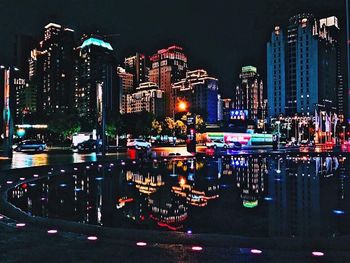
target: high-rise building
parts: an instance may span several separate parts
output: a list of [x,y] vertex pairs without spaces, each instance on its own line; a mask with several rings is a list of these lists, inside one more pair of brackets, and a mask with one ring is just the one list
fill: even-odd
[[167,116],[171,116],[173,112],[174,106],[174,100],[172,90],[172,84],[182,79],[186,76],[187,66],[187,57],[183,52],[183,48],[174,45],[165,49],[161,49],[155,54],[150,57],[150,60],[152,64],[152,67],[149,72],[149,81],[156,83],[159,87],[159,88],[165,92],[165,104],[166,106],[165,113]]
[[173,106],[172,111],[177,112],[178,110],[175,106],[178,100],[186,100],[189,104],[189,110],[194,113],[201,114],[206,122],[209,124],[215,124],[218,120],[218,79],[210,77],[206,71],[202,69],[197,69],[199,70],[188,71],[185,78],[180,81],[173,84],[173,96],[174,100],[172,104]]
[[67,113],[71,109],[73,101],[73,69],[74,61],[73,57],[74,39],[74,31],[70,29],[54,23],[50,23],[45,26],[44,38],[36,49],[32,50],[30,59],[29,60],[29,76],[32,85],[36,87],[38,95],[37,103],[39,104],[37,109],[42,114],[50,114],[56,112],[60,112]]
[[36,44],[35,40],[32,36],[24,35],[16,35],[15,44],[14,61],[13,63],[18,69],[19,67],[22,77],[28,80],[29,76],[29,67],[28,58],[30,57],[31,51],[35,48]]
[[141,83],[134,93],[128,94],[126,96],[126,113],[133,113],[145,111],[152,113],[158,117],[164,116],[164,102],[165,100],[164,91],[160,90],[156,84],[152,82],[144,82],[146,83]]
[[277,25],[272,33],[270,42],[267,45],[268,89],[268,105],[270,118],[280,114],[291,115],[297,114],[306,116],[314,113],[315,109],[322,108],[334,112],[337,100],[337,71],[337,37],[339,29],[338,22],[336,17],[330,17],[325,19],[317,20],[310,14],[300,14],[290,18],[287,31],[284,31]]
[[[76,49],[75,79],[74,90],[75,88],[74,101],[76,109],[80,117],[88,121],[89,126],[95,127],[101,116],[102,107],[106,107],[108,116],[119,111],[120,92],[116,69],[117,70],[115,53],[111,45],[101,37],[96,35],[91,35],[89,36],[83,36],[81,43]],[[106,103],[101,104],[103,99]],[[106,97],[102,98],[104,92]]]
[[117,73],[119,81],[119,83],[121,91],[121,97],[120,106],[121,104],[120,113],[122,113],[123,114],[127,112],[127,104],[126,97],[127,99],[127,94],[130,94],[134,92],[134,75],[131,73],[126,72],[124,68],[118,67],[117,69]]
[[262,118],[263,114],[263,105],[264,101],[263,94],[263,82],[260,76],[257,71],[257,68],[252,66],[246,66],[242,68],[240,75],[240,82],[236,88],[233,101],[234,109],[244,110],[248,110],[248,118],[255,121]]
[[134,92],[138,86],[142,83],[148,81],[148,78],[146,64],[146,59],[145,55],[138,53],[134,54],[136,55],[126,58],[125,59],[124,64],[125,70],[128,74],[129,73],[133,74]]

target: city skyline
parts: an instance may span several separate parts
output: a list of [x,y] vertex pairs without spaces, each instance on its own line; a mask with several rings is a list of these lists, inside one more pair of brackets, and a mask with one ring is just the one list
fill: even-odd
[[[288,18],[300,12],[310,12],[318,16],[329,16],[334,15],[339,18],[342,35],[345,39],[345,1],[334,3],[333,8],[329,8],[326,1],[320,1],[313,3],[301,0],[291,3],[279,0],[271,0],[264,3],[255,2],[247,4],[243,3],[235,3],[211,6],[208,1],[201,1],[200,5],[193,3],[185,5],[180,1],[173,9],[166,8],[155,2],[151,10],[146,3],[140,3],[133,8],[132,3],[117,2],[108,5],[103,1],[96,7],[92,1],[78,1],[68,4],[52,1],[48,4],[41,4],[39,0],[34,4],[13,2],[0,5],[5,14],[0,18],[0,26],[2,30],[4,39],[3,46],[4,51],[0,51],[0,60],[4,64],[12,64],[13,50],[11,51],[16,34],[32,35],[39,39],[41,27],[50,22],[56,22],[76,30],[76,41],[84,33],[91,33],[97,29],[103,34],[121,34],[110,39],[112,45],[116,50],[119,64],[123,65],[124,58],[130,56],[136,52],[140,52],[149,56],[161,48],[175,44],[184,47],[185,53],[190,57],[189,68],[203,68],[219,79],[219,85],[224,97],[231,97],[238,78],[237,74],[243,65],[253,65],[259,68],[264,80],[266,79],[266,43],[273,26],[279,23],[283,25]],[[247,14],[246,18],[253,17],[255,19],[247,20],[243,26],[233,26],[242,24],[240,13]],[[132,13],[123,10],[131,10],[136,19],[125,19]],[[186,16],[191,17],[191,23],[187,23]],[[20,23],[24,18],[28,18],[26,24]],[[12,20],[6,14],[11,14]],[[281,9],[285,10],[282,12],[276,12]],[[146,13],[142,10],[150,10]],[[79,16],[75,15],[79,11]]]

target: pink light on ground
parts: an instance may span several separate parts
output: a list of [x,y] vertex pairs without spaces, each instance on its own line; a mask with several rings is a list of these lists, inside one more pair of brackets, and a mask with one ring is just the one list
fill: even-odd
[[34,174],[34,175],[32,176],[36,178],[40,176],[38,174]]
[[98,238],[95,236],[88,236],[87,239],[91,241],[96,241]]
[[24,181],[26,179],[23,177],[18,178],[22,181]]
[[319,251],[314,251],[313,250],[312,255],[317,257],[324,256],[324,253]]
[[148,245],[146,244],[148,243],[144,242],[140,241],[142,242],[137,242],[136,244],[137,246],[141,246],[142,247]]
[[17,222],[16,227],[20,227],[18,228],[23,227],[27,224],[23,223],[18,223]]
[[54,234],[58,233],[58,231],[54,229],[50,229],[52,230],[48,230],[47,233],[50,234]]
[[195,251],[201,251],[204,249],[200,246],[192,246],[192,250]]
[[262,251],[257,249],[251,249],[251,253],[254,254],[262,254]]

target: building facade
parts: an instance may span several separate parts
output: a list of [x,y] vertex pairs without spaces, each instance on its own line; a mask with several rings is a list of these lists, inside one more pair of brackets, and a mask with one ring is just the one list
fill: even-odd
[[248,118],[255,121],[262,118],[264,109],[263,106],[264,101],[263,94],[263,82],[258,73],[256,67],[250,66],[241,67],[243,68],[240,74],[240,84],[236,87],[234,97],[233,103],[234,109],[239,110],[248,110]]
[[121,113],[123,114],[127,112],[127,100],[126,102],[127,95],[132,93],[135,91],[134,86],[134,75],[125,71],[126,70],[118,66],[117,71],[117,73],[120,87],[121,91],[120,112]]
[[38,96],[37,99],[37,109],[41,115],[48,115],[57,112],[66,113],[71,110],[73,103],[73,77],[74,61],[73,57],[74,39],[74,31],[70,29],[54,23],[50,23],[45,26],[44,39],[40,42],[38,47],[31,52],[31,56],[29,60],[29,74],[30,84],[36,88]]
[[174,100],[172,90],[172,84],[182,79],[186,76],[187,68],[187,57],[183,52],[183,48],[178,46],[172,46],[165,49],[161,49],[155,54],[150,57],[150,59],[152,66],[149,72],[149,81],[157,84],[161,90],[165,91],[165,104],[166,106],[165,113],[167,116],[171,116],[173,112],[174,106]]
[[133,76],[133,83],[134,91],[133,89],[134,92],[138,86],[142,83],[148,81],[148,77],[146,63],[146,59],[145,55],[138,53],[135,54],[135,55],[124,59],[124,67],[126,72],[132,74]]
[[[324,19],[318,20],[310,14],[300,14],[290,18],[286,32],[277,25],[272,33],[270,42],[267,44],[268,100],[269,116],[274,117],[280,114],[291,116],[297,114],[304,116],[311,115],[320,107],[334,110],[337,100],[337,34],[334,33],[339,30],[336,17],[332,17]],[[323,21],[334,21],[328,23]]]
[[126,96],[126,113],[133,113],[145,111],[152,113],[157,117],[161,117],[164,116],[165,100],[165,92],[158,87],[156,83],[150,82],[144,82],[146,83],[141,83],[134,93],[128,94]]
[[[119,111],[120,92],[116,69],[116,60],[112,46],[101,37],[96,35],[92,35],[88,36],[83,36],[81,43],[76,49],[75,80],[74,87],[75,91],[74,96],[74,104],[79,117],[88,121],[88,125],[94,127],[101,116],[101,107],[106,107],[107,111],[106,113],[108,117]],[[106,101],[102,104],[102,100]]]
[[188,71],[185,78],[180,81],[173,84],[173,96],[174,100],[172,104],[173,105],[172,111],[177,112],[176,104],[178,100],[186,100],[189,104],[189,111],[202,115],[204,120],[209,124],[215,124],[218,120],[218,79],[209,76],[207,72],[202,69],[197,69],[199,70]]

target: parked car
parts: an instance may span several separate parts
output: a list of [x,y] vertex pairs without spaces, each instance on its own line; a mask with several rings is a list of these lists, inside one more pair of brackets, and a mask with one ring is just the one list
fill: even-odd
[[14,150],[18,152],[29,150],[40,152],[44,151],[45,150],[47,146],[46,145],[43,141],[37,140],[24,140],[24,141],[17,143],[19,144],[14,145]]
[[89,139],[89,140],[84,141],[78,144],[77,143],[77,148],[79,152],[92,152],[97,151],[98,147],[98,143],[97,141],[93,139]]
[[144,140],[140,139],[129,139],[127,143],[127,147],[129,148],[144,149],[150,149],[152,145],[148,142]]
[[229,145],[223,141],[221,140],[213,140],[211,141],[207,141],[206,144],[207,148],[215,148],[213,149],[219,148],[223,148],[225,149],[229,148]]

